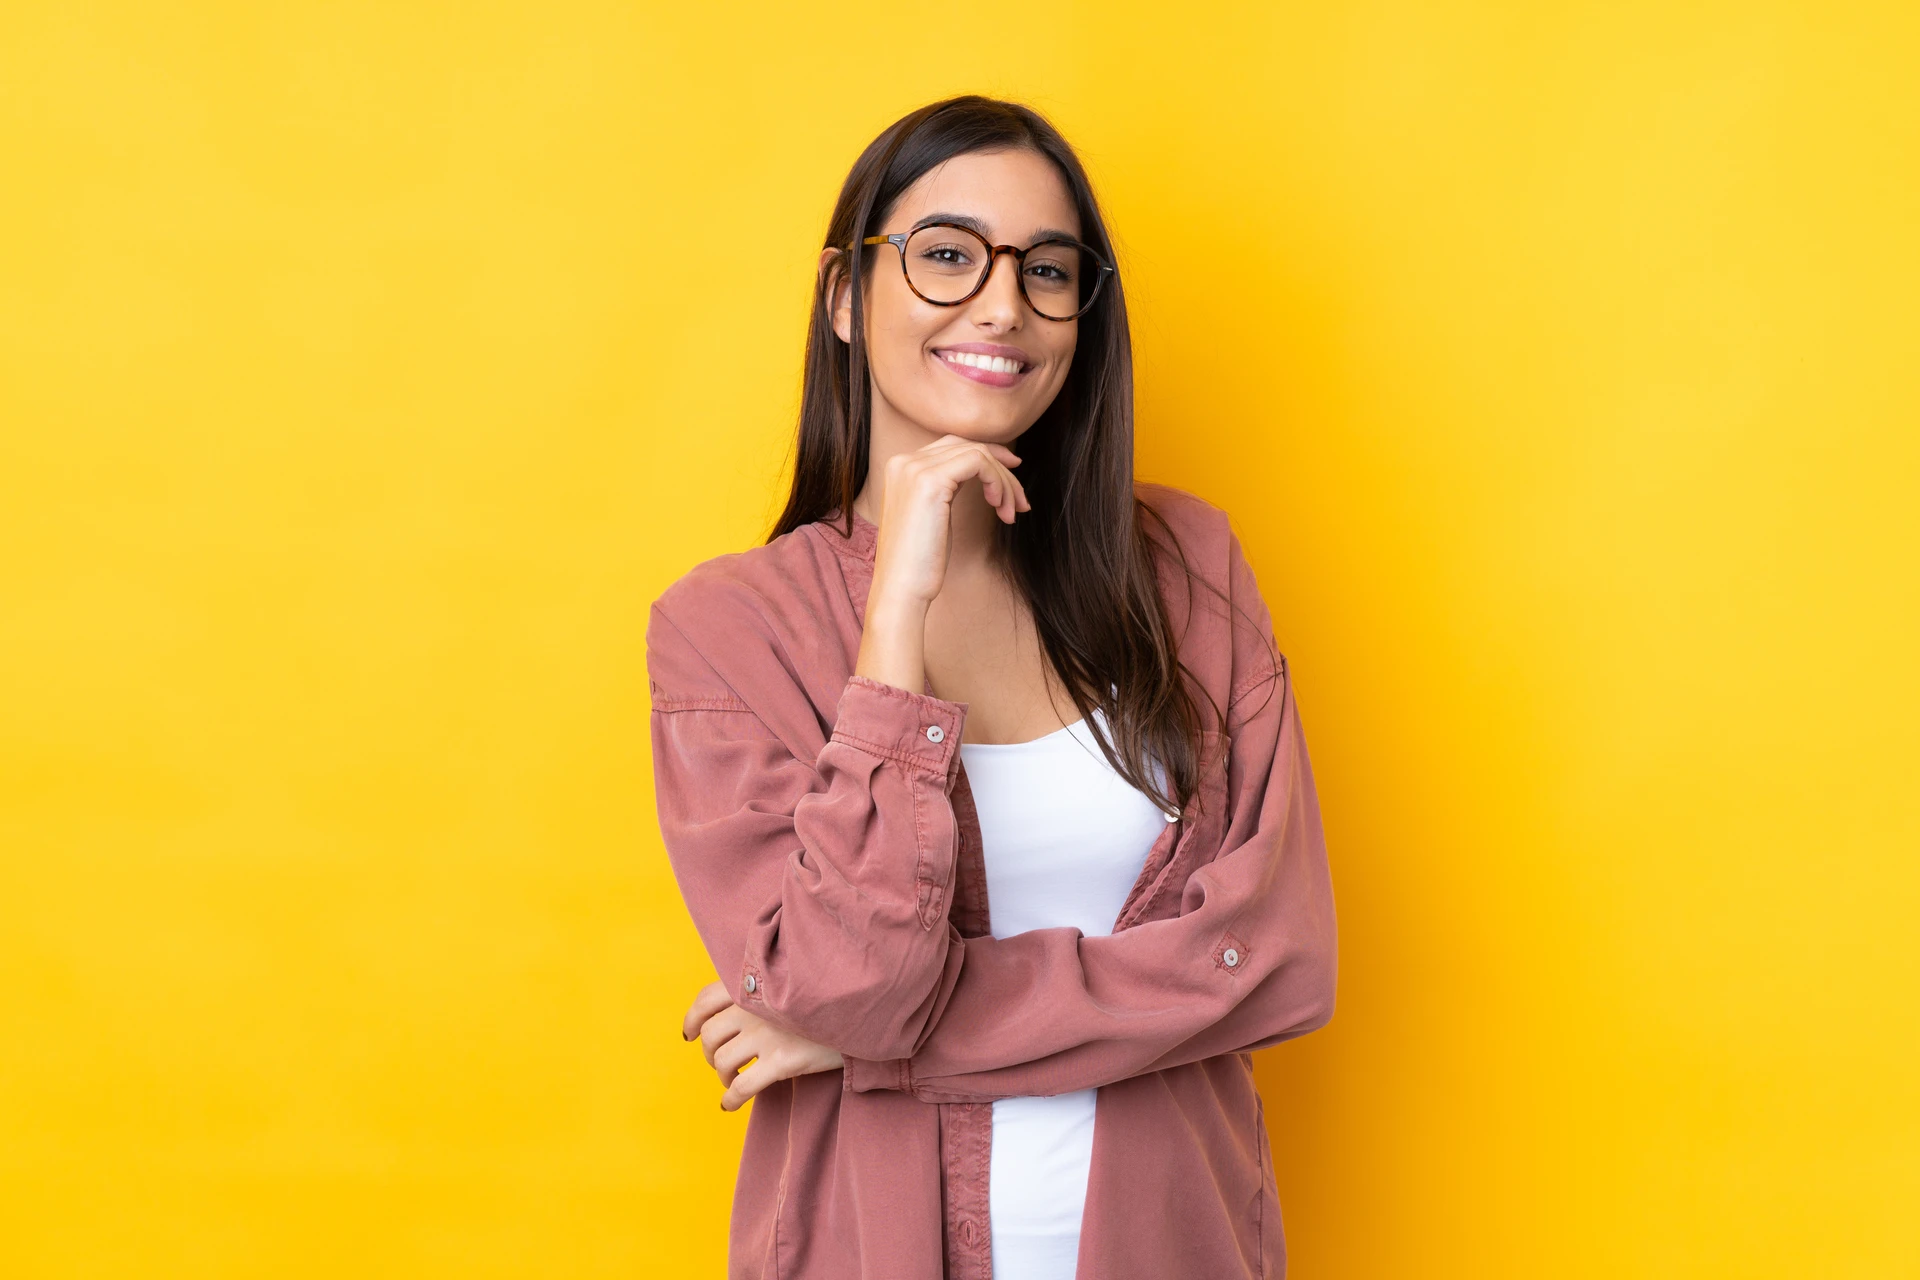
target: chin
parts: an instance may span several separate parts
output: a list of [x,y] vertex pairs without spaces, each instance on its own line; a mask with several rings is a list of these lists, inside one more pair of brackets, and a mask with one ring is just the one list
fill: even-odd
[[968,420],[933,425],[928,428],[936,435],[952,435],[977,442],[1006,444],[1021,434],[1024,428],[1003,422],[987,422]]
[[979,406],[964,406],[944,405],[944,412],[931,412],[925,420],[935,434],[951,434],[978,441],[1002,443],[1024,430],[1017,417],[1006,413],[1008,406],[996,406],[998,411],[981,412]]

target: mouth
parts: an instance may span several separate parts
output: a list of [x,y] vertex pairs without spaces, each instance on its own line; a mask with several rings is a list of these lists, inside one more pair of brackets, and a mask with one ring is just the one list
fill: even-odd
[[934,348],[929,352],[935,360],[951,371],[974,382],[996,387],[1012,387],[1035,367],[1018,349],[988,347],[977,343],[954,347]]

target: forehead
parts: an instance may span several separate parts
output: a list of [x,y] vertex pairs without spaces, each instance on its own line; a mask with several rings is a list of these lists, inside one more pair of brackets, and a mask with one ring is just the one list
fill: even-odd
[[944,162],[925,174],[902,194],[886,220],[886,230],[903,230],[931,214],[959,214],[980,220],[997,240],[1016,243],[1042,229],[1058,229],[1077,236],[1082,233],[1075,205],[1064,179],[1052,161],[1034,151],[1022,150],[966,153]]

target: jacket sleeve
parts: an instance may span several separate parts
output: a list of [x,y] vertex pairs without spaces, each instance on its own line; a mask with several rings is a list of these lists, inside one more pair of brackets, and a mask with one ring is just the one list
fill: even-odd
[[[699,934],[733,1002],[803,1036],[854,1054],[890,1059],[909,1052],[941,1009],[958,970],[957,933],[947,920],[958,834],[949,798],[966,706],[854,675],[844,686],[831,736],[811,758],[801,758],[717,672],[708,655],[723,649],[737,659],[747,628],[696,616],[704,644],[697,646],[656,602],[647,631],[656,804],[668,858]],[[767,669],[740,683],[761,690],[771,681],[804,695],[770,656]]]
[[1332,1016],[1336,957],[1333,901],[1319,811],[1291,683],[1284,662],[1275,670],[1270,658],[1271,623],[1235,539],[1230,552],[1231,594],[1257,625],[1231,628],[1235,652],[1227,721],[1226,829],[1217,856],[1185,879],[1177,915],[1136,924],[1109,936],[1085,936],[1073,928],[1045,928],[1007,938],[966,938],[958,981],[911,1053],[886,1062],[847,1057],[845,1083],[851,1090],[898,1089],[927,1101],[972,1102],[1089,1088],[1204,1058],[1265,1047],[1318,1028]]

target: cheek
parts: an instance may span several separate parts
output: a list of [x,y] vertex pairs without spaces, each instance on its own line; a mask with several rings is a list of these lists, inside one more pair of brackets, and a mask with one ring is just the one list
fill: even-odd
[[1060,384],[1064,382],[1070,370],[1077,351],[1077,325],[1073,331],[1068,333],[1050,347],[1048,353],[1053,371],[1051,385],[1056,391]]
[[882,283],[869,297],[867,335],[868,361],[876,380],[883,380],[883,391],[904,392],[905,386],[895,388],[894,383],[926,374],[924,350],[939,326],[922,313],[931,309],[908,296],[898,296],[894,288]]

